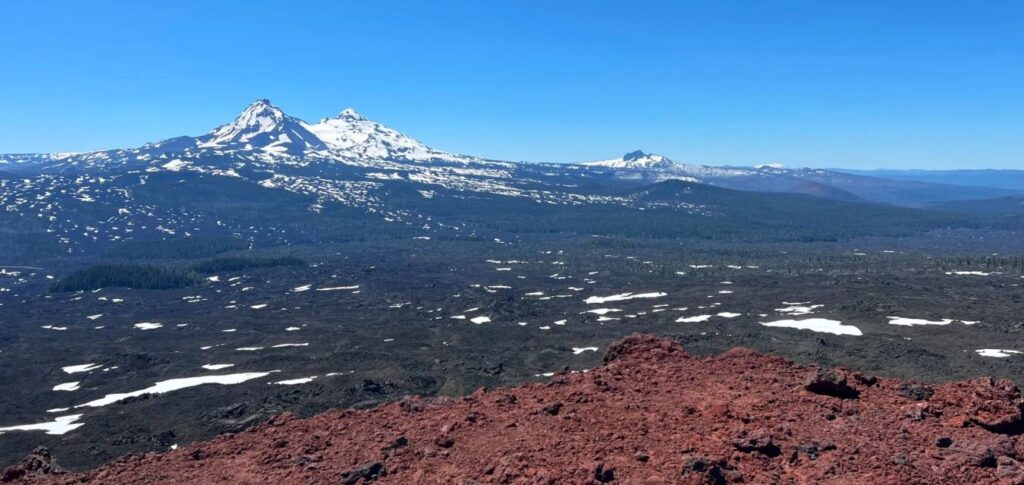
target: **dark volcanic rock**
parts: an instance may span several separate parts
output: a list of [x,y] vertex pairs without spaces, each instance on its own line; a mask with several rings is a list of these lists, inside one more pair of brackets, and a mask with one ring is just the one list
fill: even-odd
[[732,441],[737,450],[744,452],[757,452],[769,457],[775,457],[781,455],[781,449],[774,441],[770,433],[765,430],[758,430],[748,433],[744,431],[739,433]]
[[406,447],[409,443],[408,439],[403,436],[400,436],[394,440],[389,444],[381,449],[382,452],[385,453],[391,452]]
[[859,392],[848,383],[847,373],[839,369],[816,369],[809,374],[804,382],[804,388],[809,391],[814,393],[847,399],[858,398]]
[[918,401],[927,400],[931,398],[934,392],[929,386],[906,383],[900,386],[897,390],[897,395]]
[[812,442],[798,445],[796,448],[796,452],[803,455],[812,460],[817,459],[821,453],[835,449],[835,445],[831,443],[824,443]]
[[598,463],[595,468],[594,473],[594,480],[601,483],[605,483],[613,481],[615,478],[614,468],[608,467],[603,463]]
[[681,475],[686,479],[704,485],[722,485],[730,483],[743,482],[742,474],[731,468],[725,460],[713,460],[705,457],[697,456],[685,457],[681,471]]
[[383,463],[379,462],[368,462],[350,470],[342,472],[339,476],[342,484],[349,485],[353,485],[361,482],[365,483],[375,481],[385,475],[385,468]]

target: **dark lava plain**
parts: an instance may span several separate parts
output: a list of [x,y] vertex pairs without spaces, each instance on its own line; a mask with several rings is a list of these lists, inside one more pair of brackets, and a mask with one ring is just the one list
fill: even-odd
[[[307,416],[337,407],[368,407],[408,395],[463,395],[476,389],[538,381],[562,369],[584,370],[597,366],[608,343],[638,331],[678,338],[688,352],[706,355],[741,346],[827,366],[839,365],[872,374],[934,382],[986,375],[1022,379],[1024,356],[983,357],[976,349],[1024,350],[1023,271],[1001,255],[1019,252],[1020,233],[962,230],[936,231],[909,238],[862,238],[844,242],[733,244],[585,236],[546,235],[481,237],[475,240],[401,238],[385,241],[298,245],[261,250],[260,255],[299,257],[305,264],[212,273],[197,285],[165,290],[104,289],[57,293],[48,288],[75,267],[6,267],[0,285],[0,367],[2,427],[42,422],[77,413],[83,426],[61,435],[19,430],[0,434],[0,466],[15,463],[37,445],[47,445],[62,466],[73,469],[91,468],[122,454],[164,449],[251,427],[284,410]],[[169,379],[269,371],[269,375],[230,385],[206,384],[162,394],[145,394],[100,407],[74,407],[110,394],[137,391]],[[832,319],[858,328],[864,335],[842,335],[764,326],[758,322],[810,318]],[[954,320],[946,325],[899,326],[888,323],[892,316],[933,321]],[[586,299],[626,293],[666,295],[587,304]],[[68,375],[61,367],[96,363],[95,370]],[[76,391],[54,391],[54,385],[78,381]],[[785,307],[812,307],[806,315],[788,315]],[[220,370],[202,369],[206,364],[233,364]],[[139,329],[138,323],[160,323],[159,328]],[[710,314],[704,321],[677,321]]]

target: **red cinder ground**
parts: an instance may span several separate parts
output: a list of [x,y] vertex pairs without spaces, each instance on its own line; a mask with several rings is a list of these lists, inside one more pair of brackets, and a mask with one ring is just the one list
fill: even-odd
[[55,472],[44,449],[4,473],[5,479],[44,483],[478,483],[1024,483],[1024,444],[1017,434],[1023,430],[1020,393],[1010,382],[981,379],[926,387],[891,379],[876,379],[843,370],[821,370],[739,348],[707,359],[688,355],[676,341],[635,334],[609,348],[604,365],[589,372],[557,375],[547,383],[477,392],[465,398],[408,399],[369,410],[336,410],[303,420],[284,414],[254,429],[162,453],[128,456],[86,473]]

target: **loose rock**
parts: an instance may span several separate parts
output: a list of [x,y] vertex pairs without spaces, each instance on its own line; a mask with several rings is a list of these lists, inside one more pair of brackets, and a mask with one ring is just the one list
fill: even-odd
[[804,388],[809,391],[814,393],[847,399],[858,398],[859,392],[848,384],[847,374],[843,370],[837,369],[816,369],[809,374],[805,380],[804,384]]

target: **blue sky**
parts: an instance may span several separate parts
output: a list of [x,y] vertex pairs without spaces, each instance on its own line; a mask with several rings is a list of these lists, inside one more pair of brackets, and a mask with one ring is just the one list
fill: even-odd
[[505,1],[426,2],[90,1],[7,0],[0,39],[0,152],[75,151],[130,146],[182,134],[199,134],[231,119],[254,99],[266,97],[292,115],[312,121],[348,107],[442,149],[509,160],[574,161],[610,158],[638,148],[688,162],[743,165],[777,161],[792,166],[868,168],[1024,168],[1024,1],[695,2]]

